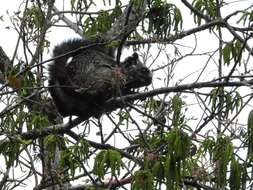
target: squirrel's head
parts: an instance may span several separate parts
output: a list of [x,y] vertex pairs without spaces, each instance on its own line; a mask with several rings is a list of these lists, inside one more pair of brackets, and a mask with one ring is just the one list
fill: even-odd
[[129,57],[126,58],[121,64],[121,65],[123,68],[126,75],[126,88],[137,88],[149,85],[152,81],[152,72],[140,61],[137,53],[133,53],[133,55]]

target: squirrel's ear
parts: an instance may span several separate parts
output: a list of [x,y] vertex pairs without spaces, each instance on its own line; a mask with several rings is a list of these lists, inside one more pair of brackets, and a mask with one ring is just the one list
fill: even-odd
[[138,55],[135,51],[132,56],[134,59],[138,59],[139,56]]

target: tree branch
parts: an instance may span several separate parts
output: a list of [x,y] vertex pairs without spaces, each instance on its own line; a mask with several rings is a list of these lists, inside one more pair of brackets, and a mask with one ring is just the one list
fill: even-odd
[[[127,101],[132,101],[149,97],[152,97],[161,94],[175,92],[182,92],[188,90],[207,88],[222,87],[236,87],[247,86],[251,87],[253,84],[253,80],[244,80],[242,81],[223,81],[221,82],[213,81],[194,83],[180,85],[173,87],[160,88],[146,92],[132,94],[116,98],[111,99],[106,102],[104,106],[107,108],[107,107],[111,107],[116,104],[122,104],[122,102]],[[93,113],[84,118],[79,117],[65,124],[62,124],[54,125],[40,129],[36,129],[26,132],[23,133],[19,135],[14,135],[14,139],[19,138],[27,140],[34,140],[38,138],[38,137],[42,137],[51,134],[62,134],[67,133],[73,128],[85,120],[89,119],[93,114]]]
[[3,84],[6,82],[5,79],[5,73],[11,66],[12,65],[10,60],[0,45],[0,83]]
[[192,12],[201,17],[208,22],[212,21],[211,20],[207,15],[205,15],[200,11],[194,7],[186,0],[181,0],[184,5],[189,8]]
[[[115,39],[120,40],[122,40],[127,36],[133,31],[135,30],[138,24],[144,17],[147,4],[146,0],[144,0],[141,6],[139,7],[129,4],[117,21],[116,21],[111,29],[103,36],[101,37],[106,41],[110,41]],[[130,12],[129,10],[130,8]]]

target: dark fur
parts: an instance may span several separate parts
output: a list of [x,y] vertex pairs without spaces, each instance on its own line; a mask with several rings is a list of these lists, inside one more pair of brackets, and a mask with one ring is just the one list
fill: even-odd
[[62,116],[76,115],[79,116],[98,116],[107,111],[111,111],[117,108],[117,106],[107,110],[103,108],[103,104],[109,99],[115,96],[124,95],[130,93],[132,89],[142,87],[150,84],[152,80],[152,75],[148,68],[146,67],[140,62],[136,53],[129,57],[124,61],[118,65],[117,65],[111,50],[102,45],[95,45],[99,43],[86,40],[76,39],[74,40],[67,41],[55,47],[53,52],[53,56],[56,57],[52,64],[49,67],[49,90],[54,101],[58,109]]

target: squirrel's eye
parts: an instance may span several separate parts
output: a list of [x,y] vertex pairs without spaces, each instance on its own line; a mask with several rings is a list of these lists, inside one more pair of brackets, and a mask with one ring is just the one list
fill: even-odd
[[149,69],[145,67],[142,67],[140,71],[142,71],[140,72],[146,74],[149,73]]

